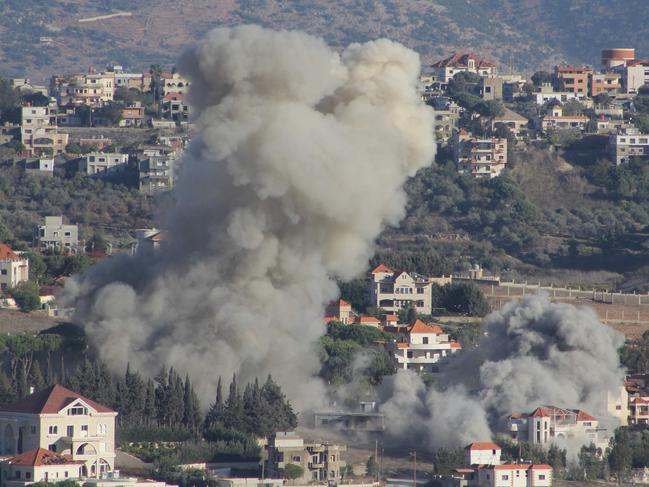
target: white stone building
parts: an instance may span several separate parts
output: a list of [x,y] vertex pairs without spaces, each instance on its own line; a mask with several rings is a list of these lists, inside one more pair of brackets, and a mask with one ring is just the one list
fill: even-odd
[[80,460],[73,460],[70,455],[63,455],[41,448],[36,448],[3,461],[1,465],[2,473],[2,487],[23,487],[38,482],[54,483],[65,480],[79,480],[82,476],[82,470],[84,462]]
[[75,224],[63,224],[63,216],[46,216],[44,225],[40,225],[34,229],[34,242],[42,249],[56,249],[66,251],[70,251],[75,250],[78,246],[78,226]]
[[413,370],[419,372],[436,372],[437,363],[442,359],[462,349],[459,343],[449,339],[448,335],[437,325],[425,323],[418,319],[414,324],[407,327],[406,332],[397,334],[397,338],[388,345],[396,360],[399,368]]
[[467,446],[465,449],[466,460],[465,461],[466,465],[499,465],[501,462],[501,455],[502,449],[498,444],[491,442],[474,442]]
[[14,252],[8,245],[0,243],[0,291],[4,291],[15,286],[21,282],[27,281],[29,277],[29,260],[18,252]]
[[129,154],[96,152],[90,152],[80,159],[79,166],[79,170],[90,176],[95,176],[100,177],[125,171],[127,167],[129,159]]
[[629,162],[631,157],[637,157],[645,159],[649,159],[649,134],[643,134],[633,127],[622,127],[615,133],[609,134],[609,151],[611,158],[617,165]]
[[34,156],[47,155],[52,156],[58,154],[63,153],[68,142],[68,134],[59,132],[56,122],[56,114],[51,112],[49,107],[24,106],[21,110],[21,123],[20,127],[21,138],[21,142],[25,147],[28,156]]
[[457,73],[464,72],[468,72],[476,74],[483,77],[492,77],[496,75],[496,66],[492,63],[485,60],[471,53],[455,53],[450,56],[435,63],[431,66],[435,80],[441,82],[446,83],[452,79]]

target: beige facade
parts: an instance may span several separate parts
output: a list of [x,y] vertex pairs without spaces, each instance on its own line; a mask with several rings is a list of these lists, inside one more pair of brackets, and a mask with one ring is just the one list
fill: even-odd
[[63,153],[68,143],[68,134],[60,132],[56,123],[56,115],[51,113],[49,107],[41,107],[27,106],[22,108],[21,119],[21,142],[25,147],[26,151],[29,156],[38,155],[54,155]]
[[27,281],[29,277],[29,261],[27,257],[23,257],[20,252],[14,252],[10,247],[5,244],[0,244],[0,291],[4,291],[9,288],[14,287],[21,282]]
[[40,448],[69,456],[72,460],[81,462],[81,475],[85,477],[95,477],[103,473],[114,470],[115,456],[115,422],[116,412],[59,385],[55,385],[31,395],[0,410],[0,446],[3,455],[15,455]]
[[170,93],[178,93],[185,94],[189,91],[190,82],[185,78],[178,73],[172,73],[170,74],[163,74],[161,77],[163,84],[162,88],[163,90],[163,95],[167,95]]
[[104,105],[105,103],[113,101],[115,86],[115,73],[111,72],[97,73],[92,72],[85,74],[73,76],[67,80],[62,81],[58,89],[60,101],[58,102],[63,105],[84,105],[94,107],[98,107]]
[[461,131],[456,134],[454,139],[455,159],[459,172],[469,174],[477,178],[493,178],[501,174],[507,163],[507,139],[494,137],[485,137],[483,138],[475,137],[465,131]]
[[69,251],[76,249],[78,246],[78,226],[75,224],[63,224],[63,216],[46,216],[44,225],[40,225],[34,229],[34,242],[42,249],[55,249]]
[[76,480],[82,477],[83,462],[79,460],[73,460],[69,455],[65,456],[42,448],[37,448],[3,461],[1,465],[1,487],[23,487],[38,482],[45,482],[52,483],[65,480]]
[[406,333],[398,338],[388,346],[397,362],[399,368],[421,372],[435,372],[439,361],[461,349],[460,343],[450,340],[448,335],[437,325],[426,324],[419,319],[413,324],[409,326]]
[[477,74],[483,77],[492,77],[496,75],[496,65],[486,61],[471,53],[455,53],[447,58],[446,58],[435,63],[431,66],[435,80],[444,83],[448,83],[457,73],[464,72],[468,72]]

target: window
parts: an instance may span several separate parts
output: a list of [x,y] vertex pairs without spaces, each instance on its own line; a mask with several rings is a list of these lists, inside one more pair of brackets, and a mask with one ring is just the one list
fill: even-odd
[[59,434],[58,433],[58,426],[54,425],[50,425],[48,429],[48,434],[53,435]]
[[299,456],[293,456],[292,459],[293,462],[301,462],[301,457]]
[[98,424],[97,427],[97,431],[98,435],[105,435],[107,432],[107,425],[105,424]]
[[427,337],[423,337],[423,344],[428,344],[429,342],[429,338]]
[[7,275],[7,271],[6,269],[2,269],[1,271],[0,269],[0,274],[3,275]]
[[17,479],[21,479],[21,471],[17,470],[15,473],[15,478]]
[[51,444],[49,445],[48,446],[48,450],[53,451],[51,452],[55,452],[57,451],[57,447],[56,444]]
[[71,416],[78,415],[87,415],[88,413],[87,408],[86,408],[82,406],[76,406],[68,409],[67,414],[68,415],[73,415]]
[[25,479],[29,480],[30,478],[31,480],[31,472],[27,472],[29,471],[25,472]]
[[539,480],[545,480],[546,478],[545,474],[540,474],[539,476]]
[[620,410],[622,409],[621,405],[616,405],[616,410]]
[[503,475],[502,478],[502,480],[507,481],[505,480],[509,480],[509,475]]
[[88,432],[88,425],[81,425],[81,431],[83,436],[87,436]]
[[67,237],[70,237],[71,236],[71,232],[67,231],[65,233],[64,231],[64,235]]
[[69,437],[73,437],[74,435],[74,426],[72,425],[68,425],[67,428],[67,436]]

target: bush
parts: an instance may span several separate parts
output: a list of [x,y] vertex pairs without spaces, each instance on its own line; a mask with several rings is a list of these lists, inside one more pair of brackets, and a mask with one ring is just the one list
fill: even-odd
[[290,480],[301,478],[304,474],[304,469],[302,466],[290,463],[284,468],[283,475],[284,477]]
[[33,282],[27,281],[19,283],[16,287],[10,289],[9,292],[10,296],[15,300],[18,307],[24,312],[29,312],[40,308],[40,299],[38,286]]

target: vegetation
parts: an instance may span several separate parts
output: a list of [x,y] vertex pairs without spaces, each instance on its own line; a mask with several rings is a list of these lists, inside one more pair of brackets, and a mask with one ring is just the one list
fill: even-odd
[[9,294],[15,301],[20,310],[27,312],[35,310],[40,308],[40,302],[38,286],[32,282],[21,282],[15,287],[9,289]]

